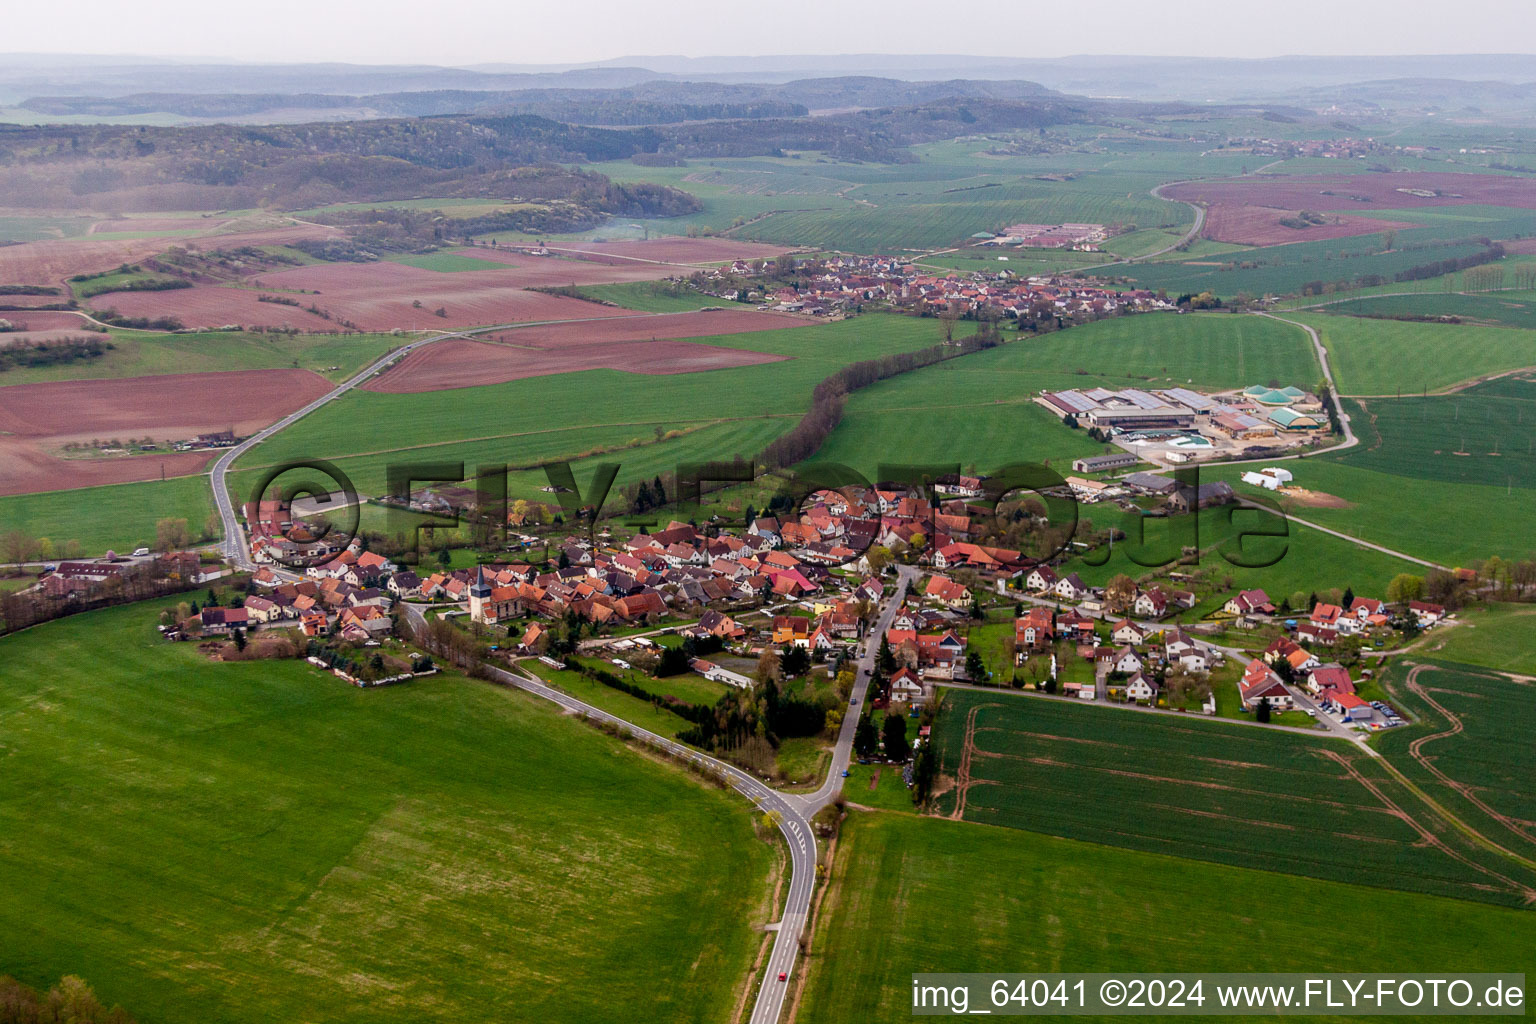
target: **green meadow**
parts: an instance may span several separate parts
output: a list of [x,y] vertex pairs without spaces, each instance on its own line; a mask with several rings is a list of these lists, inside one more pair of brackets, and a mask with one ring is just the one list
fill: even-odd
[[1536,329],[1536,293],[1513,291],[1484,294],[1408,294],[1372,297],[1352,300],[1327,306],[1327,311],[1334,314],[1373,317],[1431,317],[1454,316],[1469,324]]
[[409,338],[380,334],[295,335],[221,332],[166,334],[113,330],[108,337],[113,347],[97,359],[40,367],[22,367],[0,372],[0,386],[60,380],[97,379],[258,369],[300,368],[310,370],[338,383],[392,350],[408,342]]
[[696,310],[706,306],[721,305],[720,299],[693,291],[685,287],[679,287],[668,282],[642,281],[616,284],[582,286],[579,290],[583,296],[594,300],[614,303],[625,308],[649,312],[680,312]]
[[[388,462],[458,460],[531,466],[559,458],[576,459],[601,450],[623,463],[654,457],[671,469],[680,461],[752,457],[766,442],[789,428],[808,405],[815,385],[834,370],[858,360],[931,346],[942,339],[937,321],[872,315],[808,327],[695,339],[702,343],[785,356],[784,360],[759,365],[675,375],[637,375],[614,370],[592,370],[443,392],[397,395],[353,391],[248,453],[239,463],[242,470],[303,458],[345,459],[364,453],[366,461],[341,463],[365,494],[382,494]],[[699,427],[719,428],[708,436],[694,437]]]
[[900,814],[855,812],[845,821],[809,958],[809,974],[797,1019],[805,1024],[842,1024],[847,1021],[900,1022],[911,1020],[911,976],[918,972],[1054,972],[1287,971],[1307,962],[1325,962],[1332,971],[1433,971],[1466,962],[1474,949],[1489,969],[1526,971],[1536,942],[1536,920],[1529,912],[1418,894],[1384,894],[1360,885],[1290,878],[1285,875],[1138,852],[1003,828]]
[[[1490,604],[1462,608],[1457,614],[1458,623],[1455,627],[1432,632],[1416,653],[1452,662],[1527,675],[1536,675],[1536,607],[1518,604]],[[1524,692],[1516,684],[1514,692]]]
[[1536,365],[1536,331],[1496,327],[1415,322],[1313,314],[1286,315],[1317,329],[1328,351],[1341,394],[1392,397],[1438,391],[1480,377]]
[[97,555],[109,549],[128,551],[155,543],[157,521],[162,518],[185,518],[192,536],[196,537],[206,523],[212,509],[211,492],[207,475],[196,474],[162,480],[110,485],[0,497],[0,533],[18,528],[37,538],[48,537],[59,551],[67,540],[78,540],[86,554]]
[[713,1022],[730,1018],[762,934],[773,848],[754,838],[748,805],[573,720],[530,696],[449,674],[365,692],[299,660],[214,663],[190,644],[168,645],[154,630],[158,604],[80,615],[0,640],[6,671],[0,687],[0,890],[0,959],[6,971],[34,985],[76,972],[146,1022],[543,1020],[559,1022],[611,1021],[617,1004],[636,1020]]

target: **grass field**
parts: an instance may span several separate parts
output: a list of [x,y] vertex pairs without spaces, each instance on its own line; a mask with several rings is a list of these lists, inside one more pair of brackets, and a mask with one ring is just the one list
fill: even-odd
[[[76,299],[84,299],[111,292],[154,285],[179,283],[181,279],[162,274],[133,270],[91,276],[83,280],[70,282],[70,289]],[[197,232],[157,232],[152,234],[180,235]],[[97,237],[105,239],[112,239],[115,233],[105,233]],[[125,237],[140,237],[128,233]]]
[[[1147,193],[1154,185],[1177,175],[1166,154],[1076,153],[1013,155],[994,152],[995,139],[973,138],[913,147],[916,163],[892,165],[844,162],[813,154],[768,158],[694,160],[679,168],[642,168],[626,162],[596,164],[593,168],[619,181],[650,181],[682,188],[697,196],[704,208],[699,214],[637,224],[619,220],[590,233],[611,237],[640,236],[642,231],[680,233],[691,228],[728,232],[734,237],[857,252],[944,248],[980,231],[994,232],[1016,222],[1059,223],[1065,221],[1112,223],[1128,229],[1183,228],[1193,216],[1184,204],[1156,200]],[[1206,158],[1190,152],[1181,155],[1216,174],[1236,170],[1238,161],[1222,157]],[[1066,171],[1078,172],[1072,180],[1046,180],[1038,176]]]
[[116,330],[109,334],[113,348],[98,359],[43,367],[23,367],[0,372],[0,386],[58,380],[120,378],[155,375],[294,367],[311,370],[337,383],[410,339],[380,334],[336,335],[279,335],[221,332],[170,335]]
[[[1066,562],[1066,570],[1075,572],[1092,585],[1102,585],[1121,572],[1138,579],[1158,571],[1140,561],[1199,576],[1198,582],[1178,581],[1181,590],[1193,586],[1199,600],[1195,608],[1180,615],[1186,620],[1195,620],[1217,609],[1238,589],[1263,588],[1276,597],[1328,588],[1353,586],[1359,594],[1382,593],[1392,577],[1403,572],[1423,573],[1423,567],[1278,518],[1256,510],[1237,511],[1228,520],[1226,508],[1205,509],[1193,522],[1187,517],[1141,520],[1142,540],[1132,552],[1137,522],[1116,510],[1087,507],[1079,514],[1098,528],[1114,524],[1126,529],[1131,541],[1116,542],[1114,553],[1102,550],[1091,555],[1096,565],[1081,557]],[[1202,470],[1201,481],[1226,479],[1244,493],[1263,493],[1237,482],[1239,467],[1222,470],[1215,467]],[[1197,566],[1174,564],[1183,547],[1196,547],[1202,552]],[[1311,520],[1314,509],[1295,509],[1295,513]],[[1405,553],[1417,554],[1419,550],[1404,540]],[[1251,566],[1235,565],[1224,553]],[[1322,463],[1307,462],[1308,481],[1313,467]],[[1267,534],[1278,529],[1285,532],[1277,538]]]
[[389,261],[417,268],[441,272],[468,272],[486,270],[504,270],[506,265],[478,258],[467,250],[437,252],[421,255],[390,256]]
[[[1529,740],[1536,713],[1531,698],[1531,683],[1456,663],[1422,660],[1417,651],[1395,663],[1382,683],[1391,700],[1413,716],[1416,728],[1395,730],[1379,738],[1378,747],[1405,775],[1490,840],[1523,857],[1536,859],[1536,796],[1529,782],[1536,773],[1536,754]],[[1531,630],[1522,622],[1519,629],[1502,631],[1506,641],[1517,641]],[[1483,628],[1484,641],[1493,640],[1492,631]]]
[[705,306],[722,304],[720,299],[672,285],[666,282],[643,281],[617,284],[584,286],[579,289],[582,295],[595,300],[611,302],[626,308],[648,312],[679,312],[696,310]]
[[[1347,507],[1318,507],[1279,496],[1280,503],[1290,514],[1359,539],[1452,567],[1467,565],[1493,554],[1509,557],[1528,557],[1532,551],[1532,516],[1529,490],[1513,486],[1513,481],[1487,485],[1461,484],[1406,477],[1320,457],[1291,464],[1298,486],[1343,500]],[[1265,493],[1237,481],[1240,467],[1207,469],[1210,479],[1228,479],[1241,494]],[[1427,567],[1410,565],[1402,569],[1422,576]]]
[[[1409,222],[1420,226],[1400,229],[1392,250],[1385,251],[1380,233],[1269,246],[1206,259],[1148,262],[1124,268],[1126,275],[1146,287],[1186,291],[1212,290],[1223,296],[1297,293],[1309,282],[1350,282],[1372,274],[1390,280],[1400,271],[1445,259],[1463,258],[1485,251],[1479,237],[1511,237],[1536,231],[1536,210],[1471,205],[1429,209],[1348,211],[1387,221]],[[1393,283],[1396,290],[1414,290],[1408,283]]]
[[1423,394],[1488,375],[1536,365],[1536,332],[1506,328],[1399,321],[1299,313],[1293,317],[1316,328],[1329,352],[1341,395],[1393,396]]
[[48,537],[58,550],[70,539],[78,540],[86,554],[98,555],[109,549],[129,551],[155,542],[157,520],[164,518],[185,518],[194,538],[202,529],[212,509],[211,492],[207,476],[199,474],[165,480],[100,486],[61,491],[0,497],[0,532],[18,527],[34,537]]
[[1504,672],[1536,675],[1536,606],[1514,604],[1465,607],[1458,612],[1459,624],[1454,628],[1432,634],[1426,643],[1417,649],[1416,654],[1468,665],[1485,667]]
[[878,383],[850,397],[842,421],[817,458],[843,462],[869,474],[877,461],[956,461],[985,471],[1012,460],[1050,460],[1053,466],[1102,450],[1081,431],[1070,431],[1032,400],[1043,389],[1088,387],[1097,384],[1114,387],[1169,387],[1190,384],[1215,389],[1280,379],[1311,388],[1319,372],[1303,332],[1274,320],[1221,314],[1188,315],[1150,314],[1109,319],[1038,337],[1024,336],[1006,346]]
[[1101,321],[1042,336],[1026,336],[999,348],[888,380],[859,391],[848,400],[841,423],[816,458],[844,463],[871,475],[879,461],[954,461],[986,471],[1011,461],[1046,461],[1058,466],[1102,450],[1082,432],[1069,430],[1032,400],[1041,389],[1104,386],[1169,387],[1189,383],[1212,388],[1236,387],[1254,381],[1293,380],[1313,383],[1318,371],[1302,332],[1276,321],[1222,314],[1195,315],[1149,314]]
[[6,767],[0,782],[0,959],[7,971],[35,985],[77,972],[144,1021],[458,1021],[487,1018],[574,1022],[611,1020],[616,1001],[635,1020],[713,1022],[729,1018],[760,937],[772,849],[753,837],[748,806],[577,723],[531,697],[451,675],[365,692],[298,661],[211,664],[191,645],[166,645],[154,631],[155,607],[137,605],[65,620],[1,640],[0,718]]
[[1059,702],[958,691],[949,696],[937,731],[942,773],[955,782],[939,801],[938,811],[978,821],[1135,849],[1360,884],[1517,905],[1536,892],[1536,870],[1518,866],[1476,846],[1435,815],[1371,759],[1344,741],[1190,718],[1177,718]]
[[1536,293],[1513,291],[1487,294],[1406,294],[1351,300],[1326,307],[1328,312],[1339,315],[1382,316],[1455,316],[1470,324],[1536,329]]
[[797,1019],[805,1024],[910,1021],[911,975],[916,972],[1195,971],[1301,971],[1323,962],[1336,971],[1432,970],[1467,961],[1467,950],[1485,951],[1488,969],[1526,970],[1536,938],[1536,918],[1527,912],[1414,894],[1396,894],[1389,900],[1362,886],[1308,880],[1304,887],[1284,875],[1135,852],[1008,829],[895,814],[854,813],[845,824],[808,964],[810,973]]
[[[689,374],[644,376],[609,370],[594,370],[437,393],[394,395],[354,391],[250,452],[240,463],[242,469],[308,457],[342,459],[362,453],[377,453],[341,464],[365,494],[382,494],[388,462],[463,459],[473,465],[496,463],[530,466],[561,458],[576,459],[597,450],[623,449],[606,460],[622,463],[621,486],[643,462],[651,475],[685,461],[751,457],[770,439],[788,429],[809,403],[814,384],[848,362],[937,344],[942,339],[936,322],[897,316],[869,315],[807,329],[791,329],[698,339],[701,343],[785,355],[785,361]],[[692,431],[676,438],[662,439],[669,430]]]

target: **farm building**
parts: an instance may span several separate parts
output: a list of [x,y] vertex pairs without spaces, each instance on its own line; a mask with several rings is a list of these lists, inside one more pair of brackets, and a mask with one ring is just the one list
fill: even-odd
[[1074,460],[1072,467],[1075,472],[1100,472],[1132,466],[1141,460],[1135,454],[1122,452],[1105,455],[1082,458]]
[[1247,471],[1242,474],[1241,482],[1271,490],[1276,490],[1293,480],[1293,476],[1289,471],[1275,467],[1267,467],[1257,471]]
[[1230,485],[1222,481],[1200,484],[1198,488],[1180,487],[1173,492],[1167,500],[1169,507],[1180,512],[1188,512],[1197,508],[1202,509],[1231,503],[1236,500],[1236,496]]
[[1143,472],[1137,472],[1122,478],[1121,483],[1138,491],[1153,494],[1169,494],[1177,489],[1178,483],[1174,478],[1158,474]]
[[1288,406],[1306,397],[1306,393],[1293,386],[1277,389],[1268,388],[1262,385],[1255,385],[1244,390],[1243,394],[1246,398],[1264,405],[1277,406]]
[[1293,408],[1277,408],[1270,411],[1268,415],[1269,421],[1282,430],[1293,431],[1309,431],[1321,429],[1323,425],[1322,421],[1317,417]]
[[1212,418],[1212,426],[1219,432],[1235,439],[1243,439],[1275,435],[1275,425],[1245,413],[1233,411],[1220,414]]
[[1180,404],[1138,389],[1126,389],[1111,392],[1101,387],[1083,391],[1071,390],[1046,394],[1036,400],[1057,415],[1085,419],[1097,427],[1138,429],[1155,428],[1188,428],[1194,425],[1196,412]]

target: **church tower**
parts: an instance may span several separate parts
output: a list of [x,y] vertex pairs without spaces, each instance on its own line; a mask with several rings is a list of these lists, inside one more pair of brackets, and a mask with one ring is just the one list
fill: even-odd
[[485,602],[490,597],[492,589],[486,582],[484,578],[483,566],[478,566],[476,580],[470,587],[468,592],[469,596],[468,601],[471,621],[486,623],[485,610]]

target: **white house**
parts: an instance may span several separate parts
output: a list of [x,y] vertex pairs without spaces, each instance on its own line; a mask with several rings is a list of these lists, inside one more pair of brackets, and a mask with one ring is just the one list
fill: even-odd
[[1158,683],[1140,671],[1132,676],[1126,687],[1126,695],[1130,700],[1151,702],[1155,701],[1158,691]]
[[1140,655],[1131,647],[1127,645],[1116,651],[1111,666],[1112,671],[1130,675],[1141,671],[1143,667],[1143,661]]

